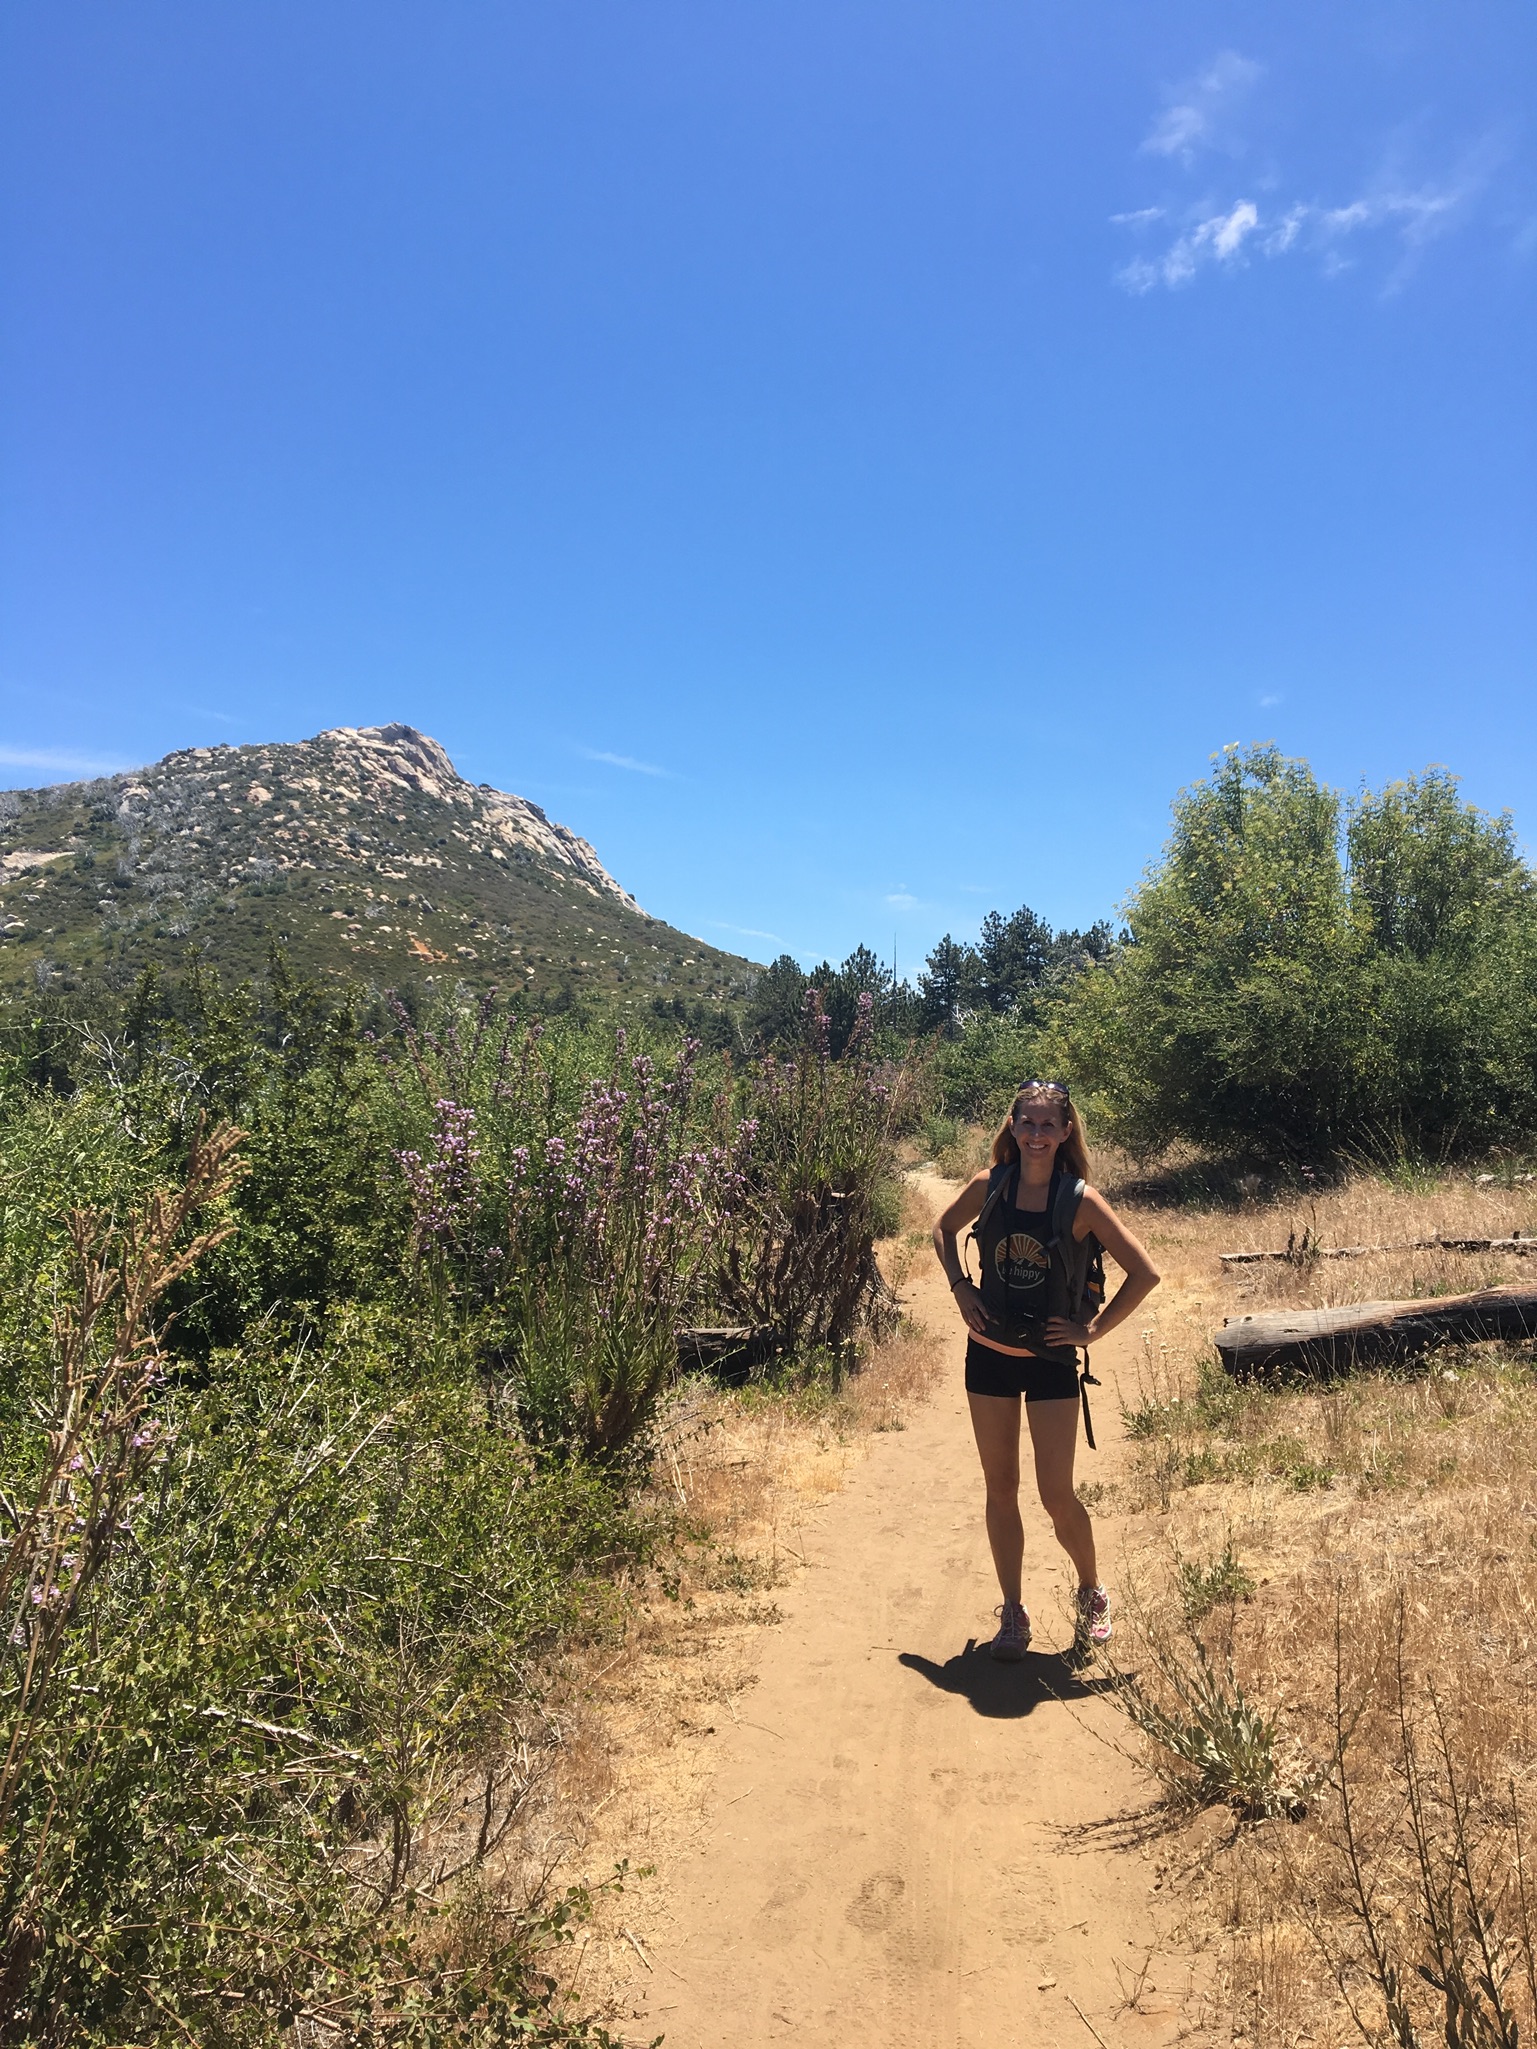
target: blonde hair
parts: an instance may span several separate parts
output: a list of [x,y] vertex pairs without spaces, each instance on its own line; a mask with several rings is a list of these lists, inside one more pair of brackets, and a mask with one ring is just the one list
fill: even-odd
[[1013,1119],[1022,1104],[1029,1101],[1059,1103],[1065,1112],[1066,1134],[1059,1144],[1055,1162],[1086,1182],[1090,1179],[1087,1138],[1081,1112],[1071,1100],[1060,1097],[1053,1091],[1026,1086],[1015,1095],[1008,1116],[992,1142],[991,1155],[993,1165],[1012,1164],[1020,1158],[1019,1148],[1012,1129]]

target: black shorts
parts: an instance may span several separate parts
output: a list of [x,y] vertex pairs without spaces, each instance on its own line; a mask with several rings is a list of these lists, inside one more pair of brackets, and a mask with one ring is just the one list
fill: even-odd
[[1028,1402],[1079,1398],[1078,1367],[1034,1357],[1004,1354],[982,1344],[973,1337],[969,1339],[965,1357],[965,1388],[968,1393],[997,1397],[1022,1398]]

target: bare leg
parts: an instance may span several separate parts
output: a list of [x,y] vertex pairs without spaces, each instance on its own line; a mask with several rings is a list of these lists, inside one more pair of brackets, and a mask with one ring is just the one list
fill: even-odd
[[1018,1501],[1021,1398],[967,1394],[986,1486],[986,1526],[999,1583],[1005,1602],[1019,1603],[1021,1596],[1023,1530]]
[[1079,1408],[1076,1399],[1059,1399],[1025,1404],[1034,1452],[1036,1483],[1041,1502],[1052,1521],[1057,1539],[1076,1567],[1080,1586],[1098,1585],[1096,1553],[1091,1518],[1074,1491],[1073,1476]]

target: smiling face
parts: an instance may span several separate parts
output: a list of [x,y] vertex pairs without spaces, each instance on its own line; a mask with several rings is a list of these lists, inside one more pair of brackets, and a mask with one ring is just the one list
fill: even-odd
[[1017,1097],[1011,1117],[1011,1128],[1022,1159],[1051,1159],[1067,1135],[1069,1114],[1066,1102],[1056,1094],[1030,1093]]

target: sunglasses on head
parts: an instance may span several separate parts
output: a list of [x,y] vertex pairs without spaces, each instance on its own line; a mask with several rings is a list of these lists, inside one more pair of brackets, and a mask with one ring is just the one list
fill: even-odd
[[1038,1080],[1024,1083],[1016,1093],[1016,1098],[1029,1096],[1044,1095],[1056,1097],[1065,1102],[1070,1100],[1069,1088],[1064,1083]]

